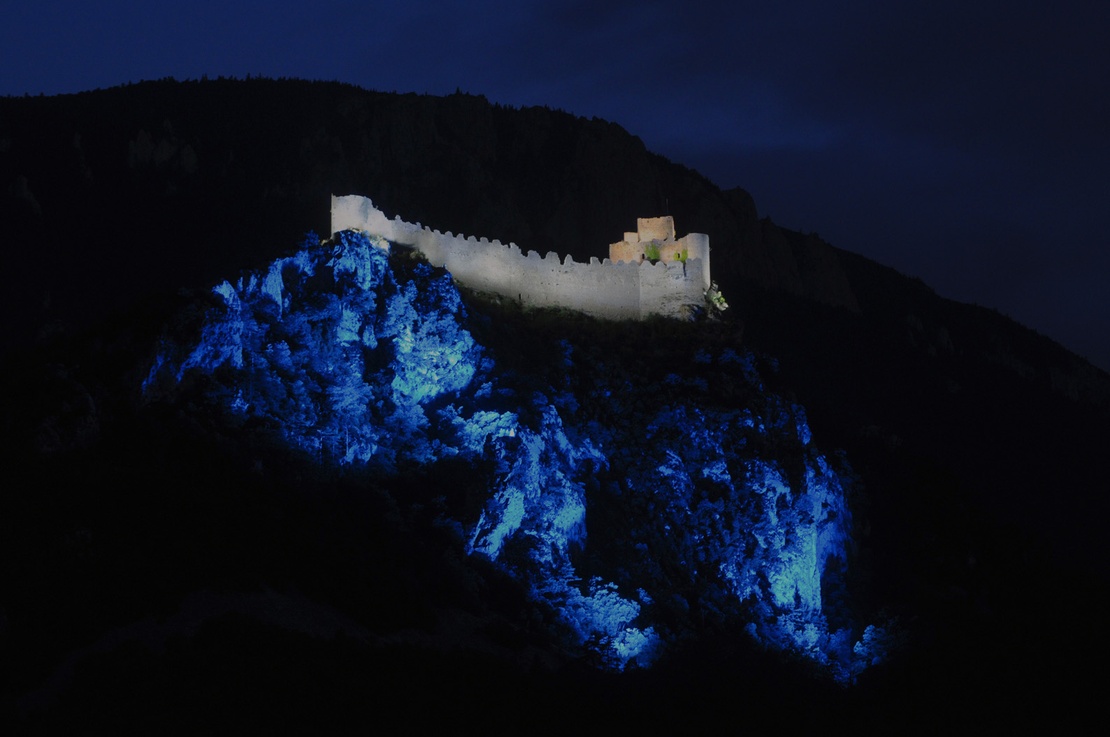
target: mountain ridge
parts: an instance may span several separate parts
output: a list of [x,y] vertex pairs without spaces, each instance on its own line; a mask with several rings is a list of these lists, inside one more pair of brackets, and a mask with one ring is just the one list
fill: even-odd
[[[102,238],[113,218],[80,211],[82,199],[91,199],[89,210],[107,208],[97,190],[130,195],[162,211],[167,223],[189,223],[166,199],[198,197],[197,189],[224,190],[228,201],[200,197],[198,203],[233,227],[202,233],[227,245],[248,226],[286,233],[297,228],[327,229],[320,203],[333,193],[365,193],[389,213],[439,229],[512,241],[532,250],[596,257],[633,219],[650,213],[673,214],[681,230],[708,233],[716,251],[714,269],[726,291],[750,282],[855,310],[857,300],[835,249],[816,236],[797,234],[758,216],[752,196],[738,188],[723,192],[692,170],[653,154],[616,124],[541,108],[512,109],[488,103],[483,97],[459,94],[443,97],[370,92],[342,83],[259,80],[248,81],[153,82],[49,98],[0,98],[0,181],[5,220],[19,225],[14,242],[29,247],[36,229],[79,222]],[[151,232],[158,229],[157,212],[131,214],[127,203],[117,202],[120,220]],[[296,98],[303,110],[281,109],[281,96]],[[248,225],[233,222],[233,207],[239,207]],[[267,165],[253,150],[277,152]],[[262,257],[234,268],[260,265]],[[184,264],[183,277],[197,273]]]
[[[969,701],[984,680],[999,684],[983,707],[1009,705],[1015,693],[1046,698],[1048,675],[1074,684],[1106,648],[1074,632],[1097,632],[1110,555],[1099,542],[1108,505],[1099,460],[1110,432],[1110,377],[1081,358],[991,310],[943,299],[919,281],[761,217],[744,190],[721,191],[695,172],[652,153],[617,125],[539,108],[507,109],[470,95],[439,97],[377,93],[332,83],[215,80],[202,82],[162,81],[56,98],[0,98],[0,214],[9,264],[0,301],[12,319],[3,324],[3,368],[11,400],[3,417],[11,492],[4,498],[9,559],[40,560],[16,575],[13,591],[29,593],[39,573],[52,571],[64,584],[126,593],[132,578],[158,579],[112,540],[153,546],[121,518],[140,509],[171,530],[172,514],[148,499],[146,486],[160,482],[192,531],[211,533],[236,556],[202,553],[204,572],[230,562],[232,585],[253,585],[288,564],[302,586],[310,569],[282,552],[268,565],[235,535],[235,523],[279,552],[290,535],[275,520],[322,513],[303,501],[263,503],[263,485],[281,478],[235,455],[234,431],[199,441],[212,427],[173,409],[144,410],[139,389],[166,326],[196,325],[215,285],[290,253],[304,229],[326,234],[330,194],[368,194],[389,213],[439,229],[510,240],[534,250],[594,256],[639,216],[672,214],[679,229],[710,233],[714,274],[732,307],[722,323],[647,324],[618,341],[628,381],[655,370],[658,342],[685,325],[716,347],[749,349],[764,366],[763,380],[786,401],[802,404],[816,443],[844,451],[864,489],[853,512],[870,604],[912,614],[920,621],[913,658],[880,671],[891,686],[863,680],[868,705],[919,691],[917,714],[963,687]],[[29,612],[18,597],[1,602],[0,642],[37,670],[50,667],[15,641]],[[296,548],[355,577],[359,567],[312,538],[326,539],[335,521],[296,539]],[[405,602],[396,611],[430,617],[433,587],[374,579]],[[517,314],[507,307],[497,318],[527,337],[536,319],[573,329],[577,318],[551,313]],[[124,490],[107,495],[105,510],[80,485],[89,467]],[[522,610],[512,588],[490,575],[480,579],[509,611]],[[226,480],[189,466],[193,450],[230,468]],[[148,587],[160,607],[174,610],[177,581]],[[343,600],[364,617],[375,617],[371,596],[362,588]],[[377,512],[387,521],[421,512],[398,510],[395,498],[383,491]],[[136,610],[132,602],[97,608],[96,624]],[[398,563],[400,570],[439,570],[413,542],[414,563]],[[340,538],[354,561],[368,558],[349,529]],[[188,536],[169,535],[174,562],[191,549]],[[71,592],[55,594],[68,612],[82,600]],[[161,476],[160,457],[187,480]],[[122,561],[121,573],[106,573],[97,563]],[[49,626],[35,624],[36,643],[49,640]],[[128,461],[131,447],[151,453],[151,459]],[[254,452],[281,469],[279,453]],[[30,485],[19,474],[30,469],[41,478]],[[241,624],[224,624],[219,631],[242,634]],[[204,513],[189,511],[192,494]],[[263,532],[247,521],[261,515]],[[99,693],[87,681],[80,694]]]

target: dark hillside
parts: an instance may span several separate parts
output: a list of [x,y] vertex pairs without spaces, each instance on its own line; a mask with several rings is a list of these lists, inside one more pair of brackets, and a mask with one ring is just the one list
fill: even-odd
[[[52,320],[80,324],[142,294],[207,283],[267,258],[258,244],[278,242],[304,230],[326,231],[330,193],[369,194],[384,211],[443,230],[496,237],[542,253],[551,250],[584,258],[600,255],[642,216],[672,213],[681,231],[708,232],[715,246],[715,273],[726,290],[743,278],[848,305],[853,297],[820,281],[776,234],[776,227],[758,224],[752,199],[739,190],[724,194],[698,174],[651,153],[617,125],[541,108],[514,110],[489,104],[484,98],[458,94],[444,98],[376,93],[333,83],[219,80],[182,83],[163,81],[61,97],[0,99],[0,211],[13,277],[4,292],[5,309],[22,311],[25,319],[5,325],[11,335],[25,341]],[[814,242],[808,249],[823,252],[822,269],[837,271],[833,251]]]
[[[133,686],[153,725],[160,703],[184,711],[216,664],[239,663],[221,683],[254,705],[276,684],[314,703],[352,710],[366,688],[377,688],[409,712],[422,706],[406,685],[446,688],[462,677],[555,708],[560,697],[635,707],[645,693],[660,697],[643,722],[678,726],[686,704],[711,698],[731,705],[735,690],[803,712],[807,703],[884,732],[904,732],[903,713],[939,730],[958,708],[977,706],[984,726],[1017,703],[1036,703],[1048,725],[1059,715],[1051,687],[1068,685],[1075,705],[1093,695],[1084,670],[1102,661],[1110,560],[1100,529],[1109,512],[1104,457],[1110,434],[1110,376],[1056,344],[990,309],[944,300],[919,280],[761,217],[744,190],[722,191],[697,173],[652,153],[618,125],[542,108],[509,109],[468,94],[440,97],[378,93],[336,83],[222,79],[198,82],[160,81],[60,97],[0,99],[0,231],[6,263],[0,279],[0,375],[6,392],[0,524],[8,566],[0,593],[0,713],[55,672],[67,655],[138,619],[169,617],[192,591],[291,590],[349,615],[393,644],[308,643],[282,627],[230,616],[169,644],[165,660],[123,648],[94,656],[67,697],[76,715],[101,709],[113,678]],[[440,229],[515,242],[527,249],[595,257],[642,216],[672,214],[679,230],[709,233],[713,274],[732,307],[720,322],[655,324],[627,329],[555,313],[521,314],[511,307],[470,304],[482,332],[509,368],[558,384],[563,341],[576,342],[588,360],[575,381],[661,388],[702,348],[756,352],[770,390],[804,407],[816,446],[844,458],[858,479],[853,508],[860,606],[889,609],[912,633],[908,656],[868,675],[849,697],[718,631],[677,651],[659,673],[620,681],[558,658],[537,631],[538,613],[500,572],[459,554],[455,541],[429,521],[436,499],[397,504],[429,485],[461,487],[452,503],[471,508],[486,490],[450,463],[390,483],[329,471],[264,444],[239,453],[268,429],[205,423],[200,389],[177,408],[144,406],[138,394],[160,334],[199,325],[213,285],[293,250],[306,230],[325,233],[330,194],[366,194],[388,213]],[[428,623],[448,611],[478,630],[483,656],[468,658],[427,639]],[[750,399],[722,370],[715,400],[734,409]],[[465,688],[449,702],[477,719],[496,699],[467,702]],[[273,670],[272,682],[243,686],[246,676]],[[504,651],[532,658],[504,670]],[[652,396],[635,394],[638,412],[654,408]],[[327,693],[303,673],[340,686]],[[401,673],[383,687],[381,672]]]

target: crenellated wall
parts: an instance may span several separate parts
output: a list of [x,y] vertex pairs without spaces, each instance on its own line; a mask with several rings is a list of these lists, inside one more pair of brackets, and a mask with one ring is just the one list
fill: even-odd
[[[674,242],[672,221],[667,256],[654,263],[641,259],[631,251],[628,261],[591,258],[589,263],[577,263],[569,256],[562,259],[552,251],[541,257],[536,251],[523,252],[516,244],[444,233],[396,218],[390,219],[367,198],[353,195],[332,197],[331,232],[349,229],[362,230],[420,251],[432,265],[446,268],[462,286],[512,299],[526,306],[570,308],[605,319],[642,319],[651,315],[685,318],[704,305],[705,293],[710,287],[708,260],[708,236],[692,233]],[[685,261],[674,258],[678,254],[685,254]]]

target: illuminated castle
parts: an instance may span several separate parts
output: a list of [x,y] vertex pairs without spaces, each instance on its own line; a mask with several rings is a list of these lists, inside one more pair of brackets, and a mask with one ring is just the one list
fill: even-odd
[[550,251],[542,257],[535,251],[522,252],[516,244],[445,233],[396,218],[391,220],[366,197],[351,196],[332,197],[331,220],[332,233],[353,228],[417,250],[434,266],[446,268],[461,286],[518,301],[523,306],[568,308],[606,319],[643,319],[652,315],[688,319],[706,306],[706,294],[711,289],[708,235],[692,232],[676,240],[672,217],[638,219],[637,232],[626,232],[622,241],[610,245],[609,258],[579,263]]

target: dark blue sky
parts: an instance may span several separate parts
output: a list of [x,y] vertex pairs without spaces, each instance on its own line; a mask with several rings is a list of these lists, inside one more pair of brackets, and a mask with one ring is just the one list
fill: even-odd
[[148,79],[260,75],[345,81],[375,90],[445,94],[461,89],[509,106],[542,105],[618,122],[657,152],[700,171],[723,187],[742,186],[754,195],[760,214],[921,278],[944,296],[996,308],[1110,369],[1110,56],[1110,1],[936,0],[925,2],[787,0],[775,2],[492,0],[387,3],[321,0],[312,3],[200,1],[170,5],[134,0],[94,3],[42,0],[3,9],[0,27],[0,95],[68,93]]

